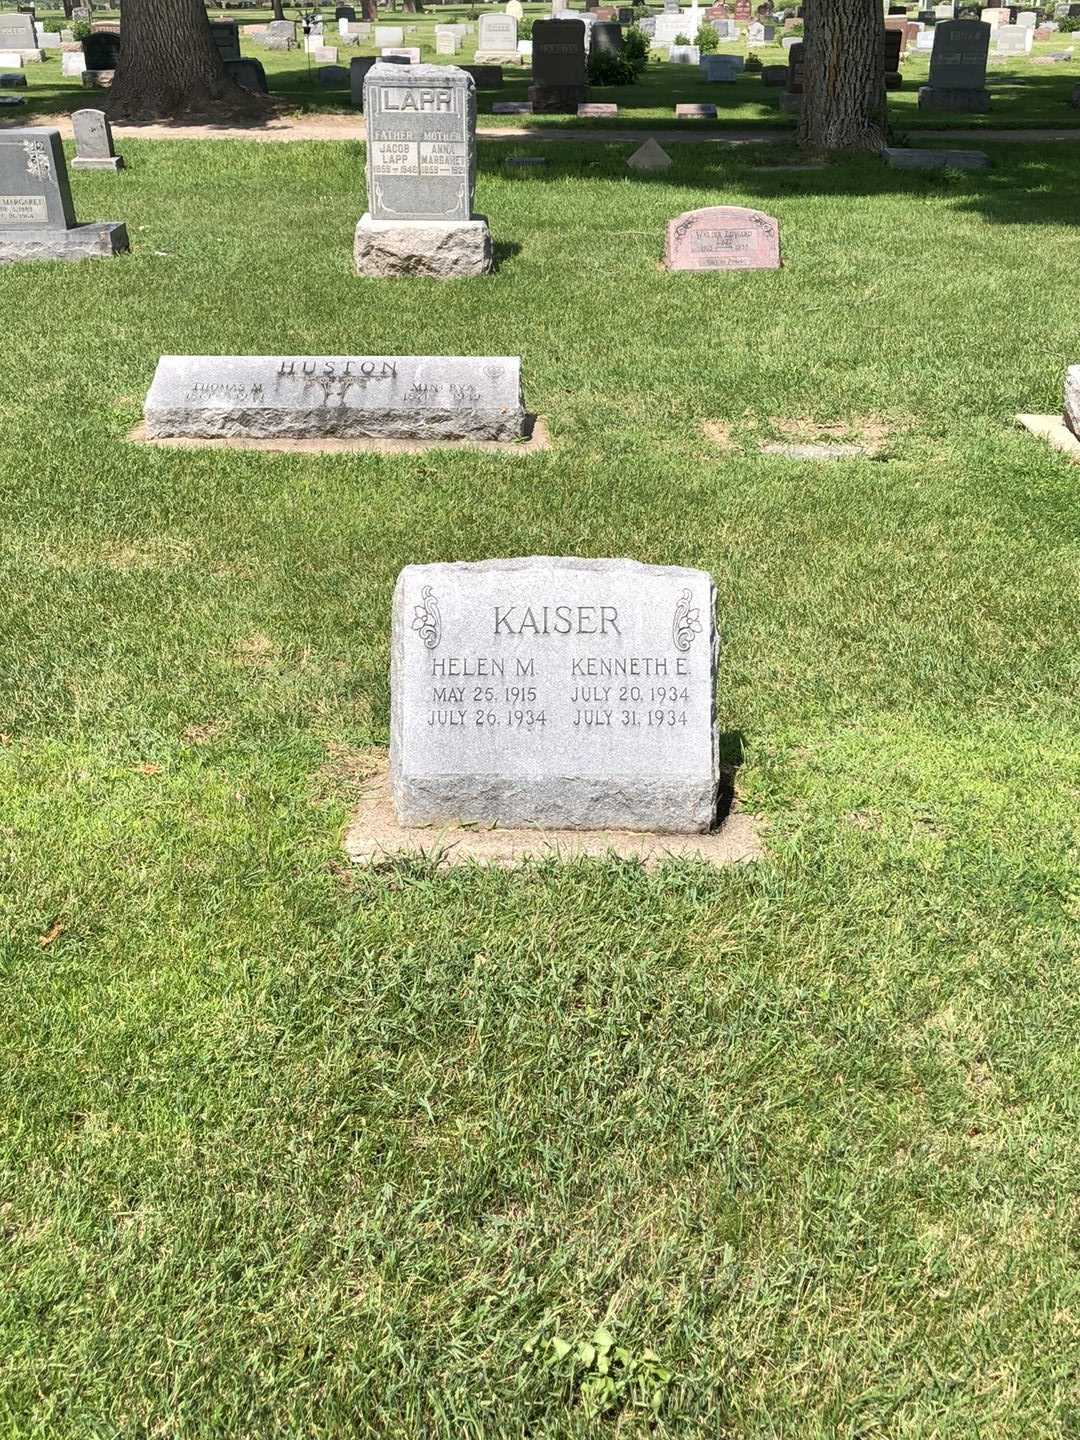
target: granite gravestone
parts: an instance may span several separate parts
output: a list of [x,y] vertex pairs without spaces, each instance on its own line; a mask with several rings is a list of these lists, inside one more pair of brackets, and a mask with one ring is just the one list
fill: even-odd
[[1073,435],[1080,439],[1080,364],[1067,367],[1065,382],[1065,388],[1064,419],[1067,427]]
[[350,61],[350,94],[352,106],[363,110],[364,86],[364,81],[367,74],[377,62],[374,57],[356,57]]
[[440,32],[436,31],[436,55],[456,56],[460,52],[461,46],[461,41],[455,32]]
[[930,61],[928,84],[918,90],[919,109],[960,113],[984,113],[990,109],[989,94],[985,85],[991,27],[978,19],[943,20],[934,29],[934,43]]
[[147,437],[290,439],[361,438],[515,440],[524,437],[527,427],[521,392],[520,361],[517,357],[223,357],[161,356],[143,409]]
[[587,99],[585,41],[584,27],[576,20],[537,20],[533,27],[533,83],[527,93],[535,113],[563,113],[576,114],[577,106]]
[[416,65],[399,68],[379,62],[368,71],[364,81],[364,110],[367,122],[367,178],[368,208],[356,228],[355,261],[358,274],[382,277],[422,275],[434,278],[458,278],[488,274],[492,265],[492,242],[486,218],[473,214],[475,171],[476,88],[471,76],[454,66]]
[[887,90],[895,90],[902,87],[902,79],[900,69],[902,48],[904,43],[904,33],[898,30],[887,28],[885,32],[884,60],[885,84]]
[[96,72],[113,72],[119,62],[121,44],[120,35],[109,31],[96,31],[86,35],[82,42],[87,71]]
[[701,57],[700,68],[702,79],[708,83],[735,83],[744,66],[743,57],[737,56],[709,54]]
[[384,26],[376,26],[374,33],[374,43],[376,48],[403,46],[404,41],[404,27]]
[[238,22],[230,20],[210,22],[211,38],[223,61],[232,61],[241,59]]
[[75,217],[60,134],[56,128],[0,129],[0,264],[24,260],[69,260],[110,257],[129,248],[125,226],[118,222],[78,223]]
[[624,829],[673,833],[704,833],[715,825],[719,775],[714,709],[716,642],[713,583],[707,572],[621,560],[533,557],[485,562],[407,566],[398,577],[393,606],[391,681],[391,787],[398,818],[404,826],[461,822],[492,826],[564,829]]
[[667,270],[723,270],[776,269],[780,267],[779,225],[776,219],[752,209],[732,206],[715,206],[684,213],[668,223],[664,261]]
[[479,23],[479,34],[475,60],[479,63],[517,63],[518,24],[516,19],[509,14],[482,14]]
[[71,168],[77,170],[106,171],[116,172],[124,167],[124,160],[115,154],[111,126],[104,112],[94,109],[85,109],[73,113],[72,120],[77,153],[71,164]]
[[1025,55],[1032,50],[1034,34],[1032,29],[1019,25],[1003,24],[998,26],[995,32],[995,55]]
[[33,17],[28,14],[0,14],[0,51],[38,56],[40,52],[37,41]]
[[595,54],[621,54],[624,47],[624,39],[622,26],[614,22],[598,22],[592,27],[591,38],[591,51]]

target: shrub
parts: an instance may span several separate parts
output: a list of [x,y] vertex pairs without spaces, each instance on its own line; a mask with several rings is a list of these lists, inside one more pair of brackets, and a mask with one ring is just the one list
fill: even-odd
[[673,43],[679,46],[689,46],[692,42],[687,34],[681,32],[677,34]]
[[518,33],[519,39],[526,40],[531,39],[534,22],[534,17],[523,17],[518,23]]
[[588,62],[588,78],[590,83],[600,86],[620,86],[636,83],[639,73],[623,54],[604,52],[595,52],[590,54]]
[[75,41],[83,41],[92,33],[90,22],[80,20],[72,23],[70,27]]
[[640,75],[645,69],[650,52],[651,44],[650,38],[636,26],[631,26],[624,32],[624,42],[622,56],[632,67],[636,76]]
[[714,53],[719,49],[719,38],[713,26],[706,21],[701,21],[694,42],[698,47],[701,55]]
[[759,72],[762,68],[762,62],[759,56],[751,52],[746,59],[744,68],[745,72]]

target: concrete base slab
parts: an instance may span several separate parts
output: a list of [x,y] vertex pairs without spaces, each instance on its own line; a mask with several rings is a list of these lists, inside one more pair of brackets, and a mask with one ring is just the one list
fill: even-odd
[[129,249],[126,226],[120,222],[96,222],[74,226],[71,230],[47,229],[28,231],[0,230],[0,265],[30,261],[74,261],[97,258],[110,258]]
[[991,163],[986,152],[950,149],[935,150],[919,148],[883,147],[881,157],[887,165],[893,168],[921,170],[938,170],[942,169],[969,170],[988,168]]
[[69,169],[81,171],[106,171],[116,173],[124,168],[124,159],[119,156],[96,158],[76,157],[69,162]]
[[990,109],[990,98],[989,91],[985,89],[962,89],[942,87],[921,86],[918,91],[918,108],[922,111],[945,113],[988,113]]
[[145,423],[138,424],[127,436],[128,442],[173,449],[241,450],[274,454],[374,454],[379,455],[418,454],[436,450],[478,451],[517,457],[546,452],[553,447],[544,421],[538,417],[530,417],[531,428],[527,438],[515,441],[433,439],[428,441],[380,438],[360,438],[248,439],[241,437],[170,437],[154,438],[147,435]]
[[586,857],[637,859],[648,868],[674,860],[688,860],[716,867],[753,861],[764,855],[757,822],[752,817],[733,810],[716,831],[705,834],[658,834],[615,830],[597,831],[486,829],[476,826],[403,827],[399,822],[391,799],[388,766],[368,781],[345,837],[345,852],[356,865],[375,865],[406,855],[431,857],[446,865],[476,863],[510,868],[530,859],[555,858],[567,862]]
[[466,221],[376,220],[365,212],[356,227],[354,251],[355,270],[358,275],[376,278],[421,277],[443,279],[467,278],[490,274],[493,266],[493,251],[490,231],[485,217],[476,216]]
[[1080,463],[1080,442],[1068,427],[1061,416],[1022,414],[1016,417],[1018,423],[1031,433],[1066,455],[1076,463]]

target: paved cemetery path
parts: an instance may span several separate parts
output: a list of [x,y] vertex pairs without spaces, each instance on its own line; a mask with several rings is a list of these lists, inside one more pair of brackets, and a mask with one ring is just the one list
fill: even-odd
[[[196,139],[246,139],[270,143],[308,140],[365,139],[364,118],[347,112],[322,114],[278,117],[263,125],[221,124],[118,124],[113,127],[116,138],[192,140]],[[752,127],[737,130],[701,129],[664,130],[650,127],[619,129],[571,126],[545,128],[521,126],[484,126],[481,116],[476,135],[483,140],[583,143],[616,143],[639,144],[651,137],[661,144],[704,143],[741,145],[790,143],[794,138],[794,128]],[[1080,129],[919,130],[910,134],[910,143],[917,146],[924,141],[947,141],[960,150],[995,142],[1032,144],[1050,141],[1079,142]],[[58,127],[66,138],[73,137],[70,116],[39,116],[34,123]]]

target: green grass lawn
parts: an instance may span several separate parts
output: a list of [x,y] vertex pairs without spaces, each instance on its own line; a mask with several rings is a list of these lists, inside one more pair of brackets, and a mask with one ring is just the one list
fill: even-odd
[[[629,146],[550,145],[547,169],[511,172],[483,146],[477,199],[500,248],[495,277],[459,283],[359,281],[350,275],[351,232],[362,206],[362,150],[357,144],[128,143],[122,176],[72,175],[79,215],[127,220],[135,253],[107,264],[2,269],[0,677],[0,1426],[11,1437],[582,1437],[586,1436],[1060,1438],[1078,1426],[1077,741],[1077,468],[1015,427],[1015,412],[1058,410],[1064,365],[1080,358],[1075,282],[1080,173],[1070,151],[998,146],[991,172],[928,177],[860,160],[815,173],[772,173],[748,153],[678,145],[672,171],[642,179],[624,169]],[[763,824],[768,858],[731,872],[593,862],[442,874],[419,861],[351,874],[340,841],[357,784],[388,743],[388,620],[393,581],[404,563],[533,553],[611,555],[709,568],[719,587],[718,713],[743,804]],[[126,443],[160,353],[520,353],[529,405],[548,419],[555,446],[543,455],[293,456],[142,449]],[[668,275],[657,268],[666,218],[726,200],[779,216],[785,267],[776,273]],[[604,1326],[637,1363],[654,1351],[664,1375],[620,1386],[605,1420],[590,1415],[597,1362],[556,1357]],[[823,466],[761,456],[759,440],[826,428],[878,437],[879,459]]]
[[[660,59],[652,61],[639,84],[628,87],[591,87],[590,99],[618,103],[621,112],[615,120],[579,121],[576,116],[493,116],[490,109],[497,101],[525,101],[532,74],[528,67],[505,67],[503,88],[479,92],[478,107],[484,126],[528,127],[540,131],[571,125],[608,129],[658,125],[692,131],[765,125],[782,129],[794,129],[793,118],[778,111],[778,90],[764,86],[759,74],[749,74],[732,84],[707,84],[696,67],[668,64]],[[992,109],[986,116],[919,113],[916,90],[927,80],[930,57],[912,52],[903,62],[904,89],[889,95],[891,119],[899,132],[922,128],[970,130],[1004,127],[1080,128],[1080,112],[1069,107],[1072,89],[1080,80],[1080,36],[1060,34],[1035,46],[1033,58],[990,60],[988,75]],[[316,81],[317,66],[299,49],[288,53],[267,51],[245,36],[241,42],[243,53],[259,60],[266,70],[271,91],[302,112],[352,111],[348,86],[326,89]],[[79,81],[62,76],[59,56],[25,70],[29,84],[26,108],[12,114],[11,124],[104,102],[105,92],[84,89]],[[474,59],[477,35],[469,36],[458,57],[435,56],[434,25],[464,20],[471,8],[446,6],[420,15],[389,14],[380,22],[405,28],[405,44],[419,46],[425,63],[468,64]],[[674,108],[678,102],[716,103],[719,112],[715,121],[675,121]],[[376,54],[371,42],[359,46],[339,44],[335,22],[326,20],[326,43],[338,46],[338,62],[347,69],[351,56]],[[786,52],[778,45],[755,51],[764,65],[786,64]],[[262,23],[271,11],[234,11],[231,16],[241,25]],[[1037,62],[1071,47],[1076,39],[1077,60],[1050,65]],[[533,20],[549,13],[548,6],[528,5],[525,13]],[[723,44],[720,52],[745,54],[745,45]],[[480,13],[502,11],[503,5],[486,5]]]

